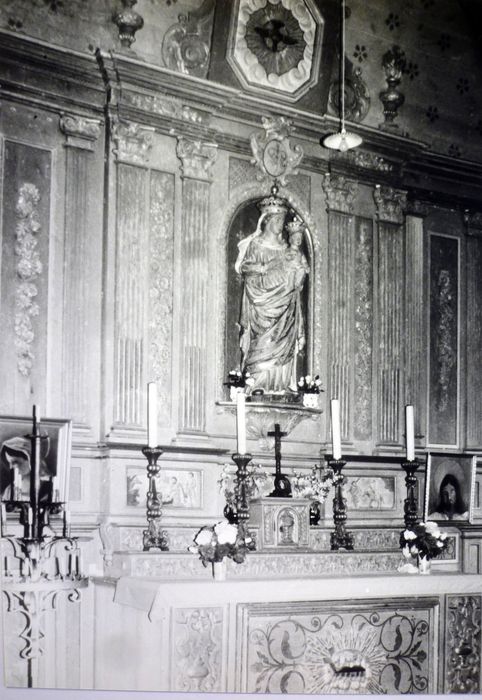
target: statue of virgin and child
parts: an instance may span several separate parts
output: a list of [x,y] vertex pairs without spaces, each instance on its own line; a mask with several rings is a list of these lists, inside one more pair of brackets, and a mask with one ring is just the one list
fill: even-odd
[[281,394],[297,391],[297,360],[306,343],[302,301],[302,290],[310,267],[302,250],[304,224],[297,216],[287,223],[288,204],[274,192],[258,204],[260,214],[255,231],[239,242],[235,270],[243,278],[243,290],[240,319],[241,370],[249,372],[254,381],[248,390],[268,394]]

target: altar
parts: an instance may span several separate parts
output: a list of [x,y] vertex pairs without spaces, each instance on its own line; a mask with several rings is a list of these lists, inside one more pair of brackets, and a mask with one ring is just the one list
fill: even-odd
[[[312,571],[292,576],[274,575],[266,580],[256,575],[264,555],[253,555],[251,569],[242,576],[232,567],[225,582],[213,581],[209,570],[195,580],[131,575],[95,579],[96,618],[96,687],[118,689],[199,692],[294,693],[331,694],[468,693],[480,691],[481,661],[481,576],[446,572],[409,576],[393,572],[321,575],[316,569],[314,555]],[[347,552],[335,554],[342,567],[353,566],[355,554]],[[325,566],[330,562],[321,555],[316,555]],[[389,557],[380,556],[388,568]]]

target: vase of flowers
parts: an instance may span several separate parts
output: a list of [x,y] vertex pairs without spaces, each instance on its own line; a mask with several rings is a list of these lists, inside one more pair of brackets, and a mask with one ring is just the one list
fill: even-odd
[[325,501],[333,484],[333,478],[334,474],[332,469],[328,467],[321,467],[314,465],[309,473],[304,473],[295,471],[290,479],[292,486],[293,497],[310,499],[321,504]]
[[216,580],[221,580],[217,577],[222,575],[222,567],[214,567],[214,564],[224,563],[224,579],[225,577],[225,557],[230,558],[237,563],[242,563],[245,559],[247,552],[253,550],[255,546],[253,539],[242,531],[240,527],[236,524],[225,521],[221,521],[211,526],[203,526],[194,537],[194,544],[189,547],[189,551],[199,554],[200,559],[205,567],[212,563],[213,575]]
[[254,379],[246,369],[242,370],[231,370],[228,374],[228,381],[224,384],[230,388],[230,400],[236,403],[236,395],[241,391],[246,391],[246,388],[252,386],[254,383]]
[[321,387],[321,381],[319,375],[312,377],[311,375],[301,376],[297,383],[298,391],[302,396],[302,401],[304,406],[310,408],[318,408],[319,395],[322,390]]
[[425,574],[430,573],[432,559],[438,557],[446,548],[448,544],[446,534],[441,532],[437,524],[432,521],[427,521],[416,524],[413,528],[404,530],[401,534],[400,539],[400,545],[404,556],[409,566],[413,566],[413,561],[416,560],[418,573]]

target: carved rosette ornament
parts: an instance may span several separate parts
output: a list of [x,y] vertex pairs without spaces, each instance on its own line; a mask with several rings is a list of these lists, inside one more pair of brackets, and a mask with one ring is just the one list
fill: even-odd
[[326,195],[327,209],[337,211],[348,214],[352,214],[354,210],[354,204],[358,189],[357,183],[349,180],[343,176],[326,173],[323,180],[323,189]]
[[369,170],[384,173],[392,173],[395,169],[395,165],[384,158],[367,151],[366,152],[358,148],[357,149],[349,150],[343,153],[339,153],[335,152],[337,158],[341,160],[347,161],[357,167],[365,170]]
[[245,89],[271,95],[276,92],[292,102],[297,100],[316,84],[319,78],[319,68],[323,39],[324,21],[313,0],[237,0],[232,22],[227,55],[227,60]]
[[117,121],[113,124],[112,131],[112,138],[116,145],[113,151],[119,162],[126,162],[135,165],[146,165],[148,161],[153,140],[154,128],[142,126],[132,122],[121,122]]
[[38,243],[36,239],[41,227],[38,218],[37,206],[40,200],[40,195],[37,187],[31,183],[25,183],[19,187],[15,211],[17,218],[15,249],[17,282],[15,292],[15,314],[14,321],[15,339],[14,343],[17,355],[17,369],[24,378],[29,376],[33,365],[34,355],[32,351],[32,346],[35,336],[33,322],[33,318],[39,315],[39,306],[35,299],[38,293],[36,282],[37,278],[42,274],[43,268],[37,248]]
[[66,145],[92,151],[94,142],[99,138],[101,132],[100,127],[100,122],[95,119],[90,119],[82,116],[61,114],[59,127],[66,137]]
[[256,164],[261,172],[257,176],[258,180],[263,181],[268,185],[271,183],[276,182],[283,186],[287,185],[287,177],[298,174],[297,168],[300,164],[304,154],[303,149],[298,145],[293,145],[289,137],[294,130],[292,121],[284,117],[262,117],[262,125],[265,131],[253,133],[250,138],[250,143],[253,155],[252,163]]
[[192,140],[185,137],[178,137],[176,153],[182,164],[182,177],[189,178],[209,182],[212,180],[212,176],[211,169],[217,157],[217,144],[213,143],[207,143],[197,140]]
[[398,224],[403,224],[407,193],[403,191],[389,187],[377,185],[374,191],[374,198],[377,210],[378,220]]
[[132,9],[137,3],[137,0],[122,0],[122,2],[124,9],[114,15],[113,22],[117,25],[119,32],[119,37],[122,47],[128,50],[135,41],[135,35],[138,30],[142,29],[144,22],[143,18],[136,11]]

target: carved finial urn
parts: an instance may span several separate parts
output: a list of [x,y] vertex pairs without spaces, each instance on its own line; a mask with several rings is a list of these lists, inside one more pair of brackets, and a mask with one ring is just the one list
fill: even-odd
[[401,80],[402,73],[405,67],[405,56],[403,51],[395,45],[385,53],[382,58],[382,65],[385,73],[388,89],[384,90],[379,93],[379,97],[383,104],[385,121],[379,127],[383,129],[396,131],[399,127],[393,122],[397,116],[398,110],[405,101],[405,96],[396,89]]
[[119,37],[122,47],[129,50],[135,41],[135,33],[143,27],[144,23],[142,16],[132,9],[137,2],[137,0],[122,0],[123,8],[125,8],[113,16],[113,22],[118,26],[119,32]]

